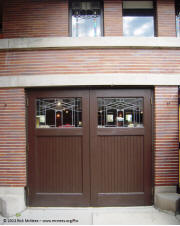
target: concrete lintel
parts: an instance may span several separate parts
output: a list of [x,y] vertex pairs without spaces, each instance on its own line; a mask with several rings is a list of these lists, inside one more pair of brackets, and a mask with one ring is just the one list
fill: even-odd
[[99,85],[104,86],[118,86],[116,85],[131,86],[136,85],[140,86],[149,85],[147,86],[162,85],[180,85],[180,74],[128,74],[124,73],[120,74],[114,74],[66,74],[54,75],[20,76],[0,76],[0,88],[25,87],[42,87],[65,86],[95,86]]
[[26,49],[39,49],[43,48],[54,49],[91,49],[104,48],[102,49],[111,48],[171,48],[180,49],[180,38],[172,37],[120,37],[122,36],[117,37],[83,37],[79,38],[67,37],[54,37],[32,38],[22,38],[4,39],[0,39],[0,50]]
[[9,49],[9,44],[8,39],[0,39],[0,50],[4,50]]

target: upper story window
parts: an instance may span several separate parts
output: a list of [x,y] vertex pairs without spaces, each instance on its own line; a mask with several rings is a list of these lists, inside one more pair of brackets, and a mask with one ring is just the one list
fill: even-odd
[[154,6],[153,1],[123,1],[123,35],[126,36],[134,36],[149,37],[153,37],[154,35]]
[[72,37],[97,37],[102,35],[102,5],[101,0],[74,0],[70,1],[70,9],[71,29],[71,33]]
[[177,36],[180,37],[180,2],[178,1],[176,1],[176,28]]

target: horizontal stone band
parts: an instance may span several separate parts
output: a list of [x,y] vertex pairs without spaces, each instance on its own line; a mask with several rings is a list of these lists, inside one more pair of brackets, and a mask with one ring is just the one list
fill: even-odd
[[71,74],[49,75],[23,76],[0,76],[0,88],[7,87],[38,87],[69,86],[94,86],[98,85],[107,86],[129,86],[136,85],[140,86],[147,85],[151,86],[156,85],[180,85],[180,74],[148,74],[122,73],[118,74],[117,72],[112,74]]
[[111,48],[175,48],[180,49],[180,38],[170,37],[113,37],[92,37],[94,38],[88,37],[83,38],[63,37],[46,37],[44,38],[24,38],[4,39],[0,39],[0,50],[26,49],[40,49],[45,48],[52,49],[50,48],[57,49],[91,49],[104,48],[102,49]]

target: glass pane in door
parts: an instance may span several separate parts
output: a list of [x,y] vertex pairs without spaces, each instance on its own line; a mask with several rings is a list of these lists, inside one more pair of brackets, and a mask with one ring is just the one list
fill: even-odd
[[82,99],[80,98],[50,98],[42,99],[44,98],[40,98],[36,100],[36,128],[59,128],[78,127],[82,127]]
[[132,128],[139,127],[143,127],[143,98],[98,98],[98,127],[100,128],[113,127],[128,127]]

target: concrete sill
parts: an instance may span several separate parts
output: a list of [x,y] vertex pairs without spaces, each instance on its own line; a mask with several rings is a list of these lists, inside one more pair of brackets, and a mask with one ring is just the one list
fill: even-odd
[[0,39],[0,50],[4,50],[29,49],[97,49],[120,48],[140,48],[144,49],[149,48],[167,48],[180,49],[180,38],[172,37],[152,37],[154,38],[148,37],[101,37],[91,38],[89,37],[83,38],[61,37],[46,37],[42,38],[26,38],[4,39]]

